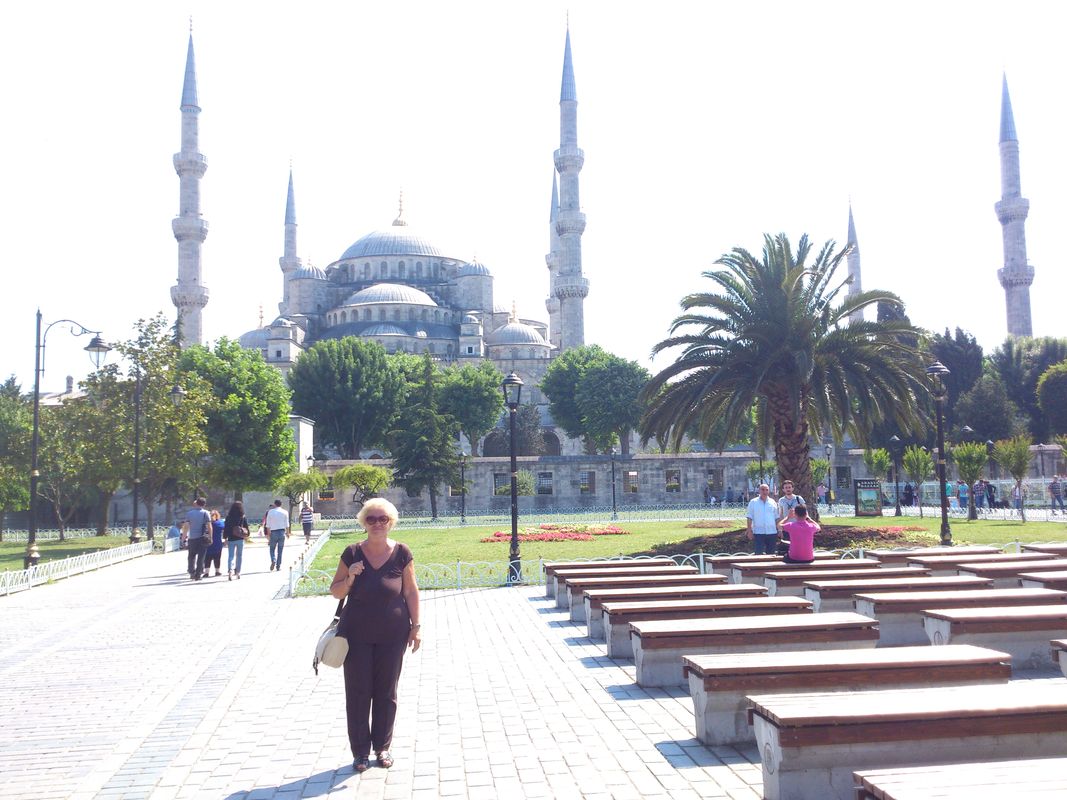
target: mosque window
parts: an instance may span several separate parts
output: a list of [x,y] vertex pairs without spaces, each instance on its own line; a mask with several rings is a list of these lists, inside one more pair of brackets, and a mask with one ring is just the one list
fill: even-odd
[[679,469],[667,469],[665,472],[665,491],[668,493],[680,493],[681,489],[681,473]]
[[385,309],[379,309],[379,321],[385,321],[386,319],[386,313]]
[[340,316],[340,320],[342,324],[346,322],[347,320],[347,312],[343,311],[342,311]]
[[282,351],[280,350],[276,350],[275,352],[275,356],[277,359],[281,359],[282,355]]
[[467,354],[473,354],[474,352],[474,347],[470,345],[468,345],[466,350]]
[[422,321],[428,321],[428,313],[426,309],[423,309],[421,313],[421,317]]
[[423,266],[421,260],[420,262],[416,262],[415,267],[415,276],[421,278],[423,273]]
[[387,262],[383,261],[380,264],[379,272],[379,276],[383,278],[387,277],[388,271],[388,267]]
[[553,495],[553,472],[540,472],[537,474],[536,491],[537,495]]
[[426,352],[433,353],[435,352],[435,348],[433,343],[432,342],[427,344],[426,348]]
[[369,262],[364,263],[364,278],[369,279],[371,275],[371,266]]
[[519,358],[519,352],[517,348],[511,348],[511,360],[515,360]]
[[416,319],[416,313],[414,309],[409,309],[408,312],[408,320],[411,321],[415,321]]
[[398,274],[400,278],[406,278],[406,264],[404,261],[400,261],[398,265]]
[[432,266],[432,274],[435,279],[439,276],[439,264],[435,262]]
[[393,312],[393,320],[395,321],[399,321],[400,319],[400,310],[398,309],[394,309]]
[[624,472],[623,483],[623,491],[626,493],[637,493],[639,488],[639,481],[638,472],[634,470],[629,470]]
[[579,494],[584,495],[596,494],[596,475],[595,471],[581,471],[578,473],[579,483]]

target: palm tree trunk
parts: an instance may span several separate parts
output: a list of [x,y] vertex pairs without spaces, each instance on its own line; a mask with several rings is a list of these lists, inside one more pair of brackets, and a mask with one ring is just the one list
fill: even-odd
[[807,423],[803,416],[798,420],[794,419],[788,397],[768,396],[768,409],[772,417],[775,454],[779,475],[779,485],[782,481],[789,480],[793,481],[795,493],[804,498],[809,510],[809,516],[814,520],[819,520],[819,515],[815,499],[814,484],[812,475]]

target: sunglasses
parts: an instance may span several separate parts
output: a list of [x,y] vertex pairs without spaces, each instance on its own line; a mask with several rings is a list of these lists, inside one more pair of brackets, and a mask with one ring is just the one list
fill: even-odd
[[387,516],[371,516],[369,515],[365,517],[365,523],[370,525],[381,524],[386,524],[390,522],[391,518]]

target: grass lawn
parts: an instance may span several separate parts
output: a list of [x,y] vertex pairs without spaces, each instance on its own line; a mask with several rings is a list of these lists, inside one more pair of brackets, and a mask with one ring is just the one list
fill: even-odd
[[[628,535],[595,536],[592,541],[521,542],[522,559],[564,560],[637,554],[653,551],[678,553],[705,552],[720,552],[710,534],[744,529],[735,521],[712,521],[703,524],[684,521],[619,523]],[[417,562],[422,564],[489,561],[503,562],[508,560],[509,546],[507,542],[481,543],[481,539],[502,528],[498,526],[472,526],[452,529],[407,529],[394,532],[396,539],[405,543],[411,548]],[[961,521],[950,522],[955,544],[1005,544],[1012,541],[1067,541],[1067,523],[1021,523],[1017,521]],[[940,518],[824,518],[823,524],[874,529],[901,526],[925,528],[929,532],[911,536],[910,540],[888,542],[888,547],[909,544],[927,546],[937,544],[940,525]],[[344,547],[364,539],[361,531],[344,535],[335,534],[319,553],[312,568],[333,573]],[[868,547],[877,536],[873,530],[870,535],[856,535]],[[703,525],[716,525],[710,531]]]
[[[51,540],[46,541],[38,540],[37,544],[41,557],[41,562],[65,558],[130,544],[128,536],[97,536],[73,538],[65,541]],[[23,560],[26,549],[25,542],[6,542],[0,542],[0,571],[23,569]]]

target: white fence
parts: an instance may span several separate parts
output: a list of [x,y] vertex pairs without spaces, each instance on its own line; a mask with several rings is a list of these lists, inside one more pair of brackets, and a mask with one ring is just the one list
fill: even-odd
[[46,583],[152,553],[152,542],[145,541],[138,543],[45,562],[25,570],[12,570],[0,572],[0,596],[23,590]]
[[[62,535],[62,539],[91,538],[99,535],[95,528],[66,528]],[[28,541],[28,530],[4,530],[3,535],[3,541],[16,543]],[[59,529],[37,530],[36,537],[37,541],[59,541],[61,537]],[[107,536],[130,536],[130,526],[122,526],[116,527],[112,526],[107,529]]]
[[[330,539],[334,529],[332,525],[324,532],[320,533],[316,539],[307,547],[298,560],[290,569],[288,583],[288,597],[295,597],[298,592],[298,586],[305,577],[309,575],[311,567],[319,551]],[[322,593],[318,591],[310,592],[305,591],[301,594]],[[331,572],[329,577],[333,577]],[[322,583],[320,578],[318,583]],[[322,571],[314,571],[317,573]]]

